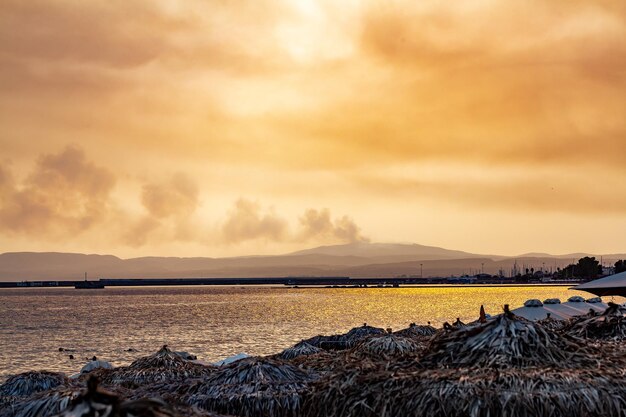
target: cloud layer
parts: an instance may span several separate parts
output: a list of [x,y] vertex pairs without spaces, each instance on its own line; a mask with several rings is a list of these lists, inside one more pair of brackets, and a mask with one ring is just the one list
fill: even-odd
[[[316,241],[363,241],[359,224],[373,240],[408,240],[481,252],[533,251],[619,251],[626,243],[622,235],[603,231],[596,242],[573,238],[580,223],[590,230],[626,225],[626,204],[620,190],[626,178],[626,8],[622,0],[497,2],[490,0],[450,4],[433,0],[281,2],[276,0],[212,2],[200,1],[5,1],[0,6],[0,172],[2,251],[49,247],[50,235],[59,242],[84,236],[73,248],[87,251],[95,241],[110,240],[115,253],[120,239],[131,254],[178,252],[202,254],[209,248],[221,255],[290,250]],[[538,225],[558,214],[553,238],[540,249],[532,236],[510,242],[507,227]],[[502,244],[479,242],[458,230],[466,220],[469,229],[488,212],[493,214],[484,224]],[[446,215],[426,224],[415,219]],[[113,231],[117,238],[109,238],[111,222],[121,225]],[[333,217],[320,206],[350,217]]]
[[307,209],[299,221],[300,225],[292,230],[288,220],[276,213],[274,209],[264,210],[260,203],[244,198],[236,200],[223,220],[216,220],[213,227],[196,213],[201,206],[198,183],[185,173],[177,172],[160,182],[153,179],[142,184],[140,194],[133,196],[141,204],[142,210],[138,213],[124,210],[122,202],[116,199],[113,192],[117,179],[113,172],[90,161],[81,147],[69,146],[55,154],[46,154],[39,157],[33,170],[21,181],[15,179],[10,170],[0,166],[0,234],[10,236],[25,236],[52,243],[61,239],[80,242],[85,234],[92,238],[90,232],[106,230],[108,243],[138,248],[164,240],[189,242],[209,248],[213,245],[236,245],[246,241],[301,243],[346,243],[365,240],[358,226],[347,216],[331,220],[330,209]]
[[34,169],[22,183],[18,183],[7,169],[0,169],[0,190],[2,190],[2,203],[0,207],[0,226],[5,233],[24,233],[37,236],[50,234],[56,238],[64,238],[69,235],[78,234],[103,220],[108,214],[111,191],[115,184],[115,177],[111,172],[88,161],[81,149],[69,146],[57,154],[46,154],[39,158]]

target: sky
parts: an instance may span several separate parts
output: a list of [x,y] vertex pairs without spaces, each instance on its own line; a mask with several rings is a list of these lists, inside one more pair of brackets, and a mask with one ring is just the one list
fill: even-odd
[[533,251],[609,253],[626,252],[626,7],[624,0],[431,1],[187,0],[82,1],[2,0],[0,10],[0,251],[64,251],[121,255],[224,256],[283,253],[320,245],[360,242],[412,242],[480,253],[512,255]]

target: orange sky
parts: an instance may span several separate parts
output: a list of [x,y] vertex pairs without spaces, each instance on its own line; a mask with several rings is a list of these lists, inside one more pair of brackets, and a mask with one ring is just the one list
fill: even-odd
[[462,1],[211,1],[189,0],[83,1],[3,0],[0,11],[0,251],[43,250],[112,253],[119,255],[219,256],[286,252],[310,246],[354,241],[413,242],[483,253],[514,254],[530,251],[611,253],[626,251],[626,8],[624,0]]

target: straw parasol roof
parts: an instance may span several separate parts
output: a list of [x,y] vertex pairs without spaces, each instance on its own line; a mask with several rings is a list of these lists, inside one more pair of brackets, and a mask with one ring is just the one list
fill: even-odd
[[318,335],[302,341],[312,346],[320,348],[326,350],[339,350],[346,349],[346,343],[342,339],[344,335]]
[[432,336],[436,333],[436,329],[429,325],[416,325],[415,323],[411,323],[409,327],[395,332],[393,333],[398,336],[409,337],[424,338],[428,338]]
[[323,352],[323,349],[317,347],[310,344],[305,341],[301,341],[295,345],[283,351],[279,356],[283,359],[288,360],[293,359],[299,356],[306,355],[310,355],[317,354]]
[[145,357],[140,358],[131,363],[129,368],[136,369],[163,368],[172,368],[183,367],[190,362],[185,360],[177,353],[169,349],[167,345],[164,345],[160,350],[153,354]]
[[9,406],[0,408],[0,417],[49,417],[61,412],[68,406],[71,400],[80,394],[80,390],[60,386],[51,390],[43,391],[35,394],[29,397],[23,397],[13,402]]
[[451,325],[454,327],[459,328],[463,328],[467,326],[468,325],[459,319],[461,318],[457,318],[455,322]]
[[185,407],[173,406],[159,398],[145,398],[126,399],[121,395],[100,388],[96,377],[92,376],[87,381],[87,389],[82,391],[70,401],[66,408],[54,417],[140,417],[220,417],[215,414],[202,412]]
[[564,328],[563,332],[573,336],[587,339],[606,340],[621,341],[626,340],[626,318],[622,310],[619,305],[613,303],[609,303],[609,307],[600,315],[589,315],[579,320],[574,321]]
[[235,384],[278,383],[297,383],[310,380],[315,379],[315,375],[287,363],[271,359],[258,357],[250,357],[222,367],[218,369],[202,380],[202,385],[206,386],[213,385]]
[[557,331],[562,329],[567,325],[567,321],[554,318],[550,313],[545,319],[539,320],[536,323],[548,329],[553,331]]
[[449,367],[461,367],[466,366],[506,368],[510,367],[553,366],[561,367],[575,364],[588,365],[595,362],[578,342],[515,315],[505,306],[505,313],[485,323],[450,332],[442,332],[433,338],[422,360],[422,364]]
[[345,334],[345,339],[350,340],[348,341],[356,342],[364,338],[369,336],[385,334],[386,333],[385,329],[368,326],[365,322],[362,326],[353,328]]
[[186,360],[165,346],[163,346],[159,351],[152,355],[138,359],[126,367],[121,367],[110,370],[98,370],[92,371],[101,381],[103,385],[110,386],[121,385],[127,387],[132,387],[159,382],[173,382],[186,380],[192,378],[197,378],[209,375],[216,368],[203,365]]
[[473,369],[434,369],[403,373],[383,371],[366,373],[353,370],[315,384],[305,399],[303,417],[321,417],[330,415],[346,417],[365,417],[392,416],[415,417],[445,417],[542,416],[563,417],[614,416],[623,415],[626,404],[626,382],[620,375],[590,370],[558,370],[535,368],[522,370]]
[[184,381],[189,379],[198,378],[209,375],[214,369],[202,365],[190,363],[184,367],[174,368],[158,368],[136,369],[128,367],[122,367],[107,371],[100,372],[94,371],[97,376],[102,380],[103,385],[110,386],[114,386],[119,385],[124,387],[133,388],[143,385],[161,382],[171,382]]
[[351,352],[352,354],[368,356],[374,358],[386,359],[397,358],[411,355],[415,355],[423,351],[426,346],[413,339],[401,336],[390,334],[369,337],[360,342]]
[[74,397],[70,402],[65,410],[58,414],[59,417],[78,417],[82,416],[107,417],[116,417],[122,415],[120,408],[120,399],[116,394],[104,390],[98,387],[98,381],[96,377],[90,376],[87,382],[87,390],[82,391],[79,395]]
[[381,335],[386,333],[385,329],[369,326],[365,322],[362,326],[353,328],[345,334],[327,336],[319,335],[303,341],[313,346],[328,350],[340,350],[349,349],[353,347],[364,338],[375,335]]
[[302,392],[311,381],[318,379],[318,375],[314,372],[301,369],[287,363],[265,358],[250,358],[241,360],[221,368],[202,380],[187,386],[181,386],[179,390],[182,397],[181,401],[186,404],[217,412],[242,416],[298,416],[302,400]]
[[0,396],[29,396],[35,393],[48,390],[56,387],[60,385],[67,385],[70,381],[64,374],[60,373],[44,371],[31,371],[11,376],[0,386]]

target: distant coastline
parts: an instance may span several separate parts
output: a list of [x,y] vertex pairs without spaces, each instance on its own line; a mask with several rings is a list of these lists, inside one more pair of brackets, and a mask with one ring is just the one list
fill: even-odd
[[288,288],[397,288],[418,287],[422,288],[469,287],[526,287],[549,286],[572,286],[581,282],[580,280],[541,282],[531,283],[515,282],[509,279],[495,279],[491,278],[476,282],[455,282],[456,278],[371,278],[329,277],[261,277],[257,278],[176,278],[154,279],[103,279],[86,281],[82,280],[74,281],[26,281],[0,282],[0,288],[68,288],[72,287],[87,288],[120,287],[173,286],[227,286],[231,285],[240,286],[279,285]]

